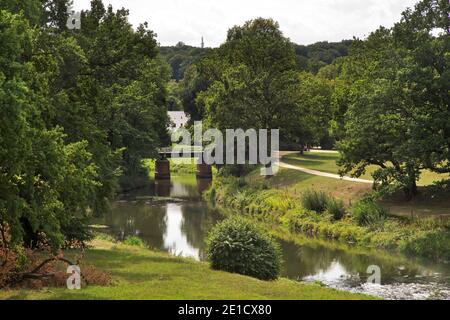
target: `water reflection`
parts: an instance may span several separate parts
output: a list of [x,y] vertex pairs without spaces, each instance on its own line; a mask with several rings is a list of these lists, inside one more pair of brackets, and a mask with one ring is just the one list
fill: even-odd
[[[386,254],[379,255],[369,251],[356,253],[330,244],[326,246],[317,241],[310,240],[301,245],[289,242],[281,241],[281,247],[283,252],[284,266],[283,275],[289,278],[302,281],[319,281],[331,287],[357,292],[373,294],[388,299],[421,299],[425,298],[450,299],[450,268],[444,264],[429,264],[411,259],[409,260],[403,257],[399,258]],[[372,265],[380,266],[381,272],[381,285],[367,283],[368,277],[367,268]]]
[[188,257],[199,258],[199,248],[194,247],[191,242],[189,242],[185,232],[183,232],[183,226],[185,223],[185,221],[181,206],[176,204],[168,204],[166,214],[166,229],[163,235],[164,241],[164,249],[165,249],[174,255]]

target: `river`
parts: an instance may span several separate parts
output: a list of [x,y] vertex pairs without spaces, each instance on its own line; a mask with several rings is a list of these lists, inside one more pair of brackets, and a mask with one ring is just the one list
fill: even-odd
[[[450,264],[438,264],[389,253],[384,251],[353,248],[342,244],[320,240],[296,237],[295,241],[279,240],[283,255],[283,267],[282,276],[299,281],[318,282],[332,288],[370,294],[386,299],[443,299],[450,300]],[[137,236],[144,240],[150,248],[165,251],[177,256],[190,257],[197,260],[205,261],[205,239],[210,229],[224,218],[219,212],[208,207],[201,199],[201,192],[207,188],[210,182],[206,180],[197,180],[192,176],[173,177],[171,181],[159,181],[133,193],[122,195],[112,204],[110,212],[95,223],[108,226],[108,232],[119,240],[131,235]],[[370,266],[380,267],[381,284],[367,283],[371,274],[367,272]],[[171,198],[156,202],[148,200],[153,196]]]

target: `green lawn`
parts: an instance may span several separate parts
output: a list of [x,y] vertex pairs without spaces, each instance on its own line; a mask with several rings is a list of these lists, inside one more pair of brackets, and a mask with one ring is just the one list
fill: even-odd
[[[339,153],[321,153],[307,152],[303,155],[297,154],[291,154],[283,157],[283,161],[289,164],[325,172],[329,173],[333,173],[337,174],[340,168],[336,163],[339,157]],[[424,170],[418,183],[419,186],[429,185],[436,181],[439,181],[445,178],[449,178],[449,175],[446,175],[434,173],[427,170]],[[370,180],[372,180],[372,174],[377,168],[377,166],[369,166],[364,174],[359,178]]]
[[174,299],[178,300],[193,299],[197,300],[208,299],[252,299],[286,299],[290,300],[319,299],[371,299],[368,296],[339,291],[312,284],[304,284],[285,279],[272,282],[266,282],[235,274],[211,270],[207,264],[196,262],[192,260],[172,257],[167,254],[154,252],[144,248],[131,247],[100,240],[94,240],[95,248],[88,250],[83,263],[93,265],[109,273],[113,277],[114,285],[102,287],[98,286],[88,286],[79,291],[72,291],[62,288],[53,288],[36,291],[28,290],[0,291],[0,299],[140,299]]
[[[371,190],[371,185],[314,176],[293,170],[288,170],[284,169],[274,178],[275,183],[278,188],[287,188],[290,193],[300,193],[306,189],[312,189],[321,190],[343,200],[348,204],[357,200],[365,193]],[[449,175],[441,175],[428,171],[424,171],[418,184],[424,192],[411,201],[405,201],[401,193],[386,198],[380,203],[385,207],[394,215],[409,216],[413,215],[417,217],[434,215],[435,216],[450,216],[450,197],[443,195],[436,196],[425,191],[425,186],[429,185],[436,181],[446,178]],[[298,154],[293,154],[283,157],[283,161],[290,164],[325,172],[332,173],[338,173],[339,168],[336,163],[339,156],[337,153],[314,153],[308,152],[302,156]],[[376,169],[375,166],[370,166],[367,173],[360,178],[367,179],[371,179],[370,173]]]

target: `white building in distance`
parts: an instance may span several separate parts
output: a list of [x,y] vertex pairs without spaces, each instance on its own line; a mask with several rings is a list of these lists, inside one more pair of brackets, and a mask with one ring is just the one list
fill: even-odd
[[169,131],[175,131],[186,126],[189,120],[189,117],[185,112],[181,111],[168,111],[168,114],[170,121]]

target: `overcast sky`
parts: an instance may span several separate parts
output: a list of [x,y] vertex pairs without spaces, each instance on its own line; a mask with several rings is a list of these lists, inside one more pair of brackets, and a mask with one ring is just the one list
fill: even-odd
[[[124,7],[130,10],[130,22],[134,25],[147,21],[151,29],[157,33],[157,38],[161,45],[173,45],[180,41],[193,46],[199,46],[203,35],[206,47],[216,47],[225,41],[227,29],[235,25],[241,25],[246,21],[257,17],[272,18],[278,21],[284,34],[294,42],[300,44],[308,44],[320,41],[339,41],[345,39],[350,39],[354,36],[362,38],[382,25],[388,27],[400,19],[401,12],[408,7],[413,7],[417,0],[270,0],[123,0],[104,0],[105,5],[112,4],[115,9]],[[76,10],[89,9],[91,0],[74,0],[74,6]]]

